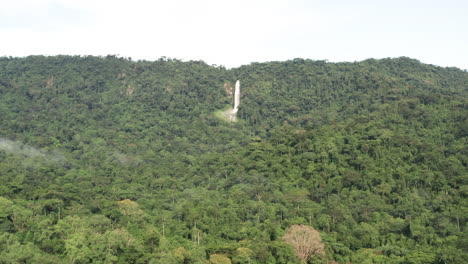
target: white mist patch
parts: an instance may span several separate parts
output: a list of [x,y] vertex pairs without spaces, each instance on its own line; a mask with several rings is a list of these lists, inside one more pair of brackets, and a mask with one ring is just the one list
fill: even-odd
[[116,161],[122,165],[127,166],[136,166],[140,164],[141,162],[141,160],[135,157],[130,156],[124,153],[118,151],[114,151],[110,156],[112,160]]
[[25,158],[34,159],[43,159],[50,162],[57,163],[65,160],[64,159],[63,156],[58,153],[43,150],[27,145],[17,141],[13,141],[5,138],[0,138],[0,151],[3,151],[9,154],[17,155],[22,156]]

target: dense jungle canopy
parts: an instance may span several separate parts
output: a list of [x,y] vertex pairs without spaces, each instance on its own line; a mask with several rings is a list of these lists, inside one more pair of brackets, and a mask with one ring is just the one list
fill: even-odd
[[[442,68],[405,57],[348,63],[296,59],[282,62],[255,63],[231,69],[195,61],[186,62],[165,58],[155,61],[133,61],[129,58],[81,56],[32,56],[24,58],[0,57],[0,263],[265,263],[468,263],[467,205],[468,157],[468,72],[455,68]],[[297,255],[286,233],[294,225],[319,231],[324,252],[304,260]],[[237,122],[226,122],[216,114],[228,108],[233,101],[224,88],[241,80],[241,98]]]

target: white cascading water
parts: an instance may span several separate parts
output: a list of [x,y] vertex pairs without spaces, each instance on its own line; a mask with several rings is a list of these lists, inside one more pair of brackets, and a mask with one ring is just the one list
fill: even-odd
[[230,112],[230,115],[229,120],[232,122],[236,122],[237,120],[236,113],[237,115],[239,105],[240,103],[240,82],[241,81],[237,80],[235,85],[234,98],[234,103],[233,108]]

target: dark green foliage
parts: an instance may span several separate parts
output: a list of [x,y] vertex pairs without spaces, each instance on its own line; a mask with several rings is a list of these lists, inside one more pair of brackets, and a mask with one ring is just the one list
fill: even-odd
[[[309,263],[467,263],[467,197],[468,73],[455,68],[443,68],[423,64],[408,58],[369,60],[357,63],[333,63],[299,59],[283,62],[256,63],[229,70],[196,61],[185,62],[165,58],[152,62],[114,57],[33,56],[24,58],[0,58],[0,263],[212,263],[231,259],[232,263],[299,263],[292,249],[282,239],[284,231],[291,225],[309,225],[320,230],[327,254],[313,259]],[[242,96],[237,123],[227,123],[217,118],[215,113],[226,108],[232,99],[226,96],[223,84],[241,79]]]

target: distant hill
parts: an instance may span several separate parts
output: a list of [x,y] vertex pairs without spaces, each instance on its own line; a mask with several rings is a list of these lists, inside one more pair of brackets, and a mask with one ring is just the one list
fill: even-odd
[[[334,63],[302,59],[279,62],[255,63],[232,69],[211,66],[201,61],[184,61],[163,58],[157,61],[138,61],[112,56],[32,56],[24,58],[0,57],[0,263],[301,263],[285,234],[292,225],[308,225],[320,231],[326,254],[316,254],[307,263],[467,263],[467,255],[468,72],[455,68],[445,68],[424,64],[411,58],[371,59],[354,63]],[[237,79],[241,81],[241,101],[236,123],[222,121],[216,114],[233,104],[229,89]]]

